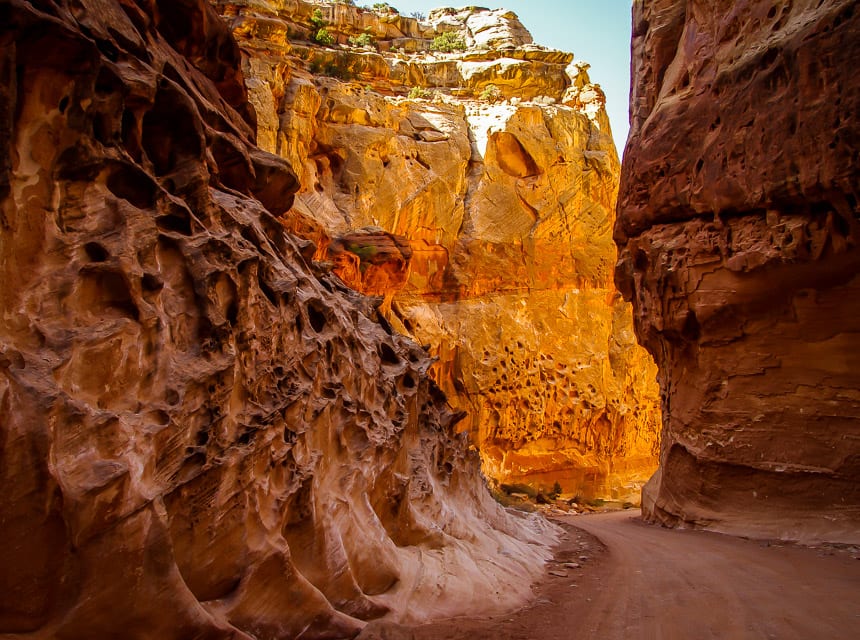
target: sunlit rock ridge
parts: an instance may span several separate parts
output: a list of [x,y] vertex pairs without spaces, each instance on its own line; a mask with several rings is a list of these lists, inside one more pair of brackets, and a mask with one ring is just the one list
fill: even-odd
[[[214,2],[243,47],[246,82],[256,111],[259,145],[294,166],[300,182],[293,206],[282,218],[286,227],[316,244],[315,260],[330,267],[348,286],[377,297],[380,311],[397,331],[413,336],[438,360],[431,372],[454,406],[467,413],[461,425],[481,452],[485,474],[494,480],[549,488],[557,481],[567,493],[637,499],[640,487],[655,469],[660,419],[654,365],[634,339],[630,309],[614,288],[612,277],[616,254],[611,235],[620,168],[600,88],[589,80],[588,65],[570,54],[537,45],[512,11],[475,8],[434,10],[422,19],[340,3]],[[435,51],[442,33],[462,45],[449,52]],[[316,42],[322,24],[327,43]]]

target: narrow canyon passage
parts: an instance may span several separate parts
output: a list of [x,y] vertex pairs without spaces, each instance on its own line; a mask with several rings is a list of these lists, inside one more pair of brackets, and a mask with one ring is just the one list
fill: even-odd
[[[860,104],[859,0],[629,0],[612,3],[558,3],[542,12],[578,53],[547,46],[508,8],[442,7],[405,16],[385,1],[362,7],[351,0],[0,0],[0,640],[439,640],[860,638]],[[591,74],[572,27],[585,25],[585,5],[631,9],[618,31],[629,37],[629,135],[613,133],[598,64]],[[763,539],[828,540],[831,547],[799,547]],[[748,538],[660,528],[699,526]],[[615,48],[601,36],[597,56],[609,58]],[[596,515],[611,504],[642,509]]]
[[459,619],[415,628],[370,625],[360,637],[375,640],[503,639],[556,640],[580,638],[605,640],[736,639],[843,639],[856,638],[860,615],[860,560],[856,548],[813,548],[750,540],[701,531],[672,530],[643,523],[633,510],[581,516],[569,516],[555,519],[566,531],[542,582],[534,586],[535,598],[526,608],[512,614],[490,618]]

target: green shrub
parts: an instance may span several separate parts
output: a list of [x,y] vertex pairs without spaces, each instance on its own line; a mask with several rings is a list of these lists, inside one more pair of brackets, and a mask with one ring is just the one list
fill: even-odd
[[327,25],[327,23],[324,19],[321,9],[318,8],[313,11],[310,21],[315,31],[317,31]]
[[467,48],[466,42],[462,36],[453,32],[445,32],[435,37],[430,46],[430,50],[448,53],[456,51],[461,51]]
[[312,27],[312,33],[311,38],[313,42],[326,46],[332,46],[335,42],[335,37],[327,30],[327,23],[323,17],[321,10],[318,7],[313,13],[310,20]]
[[499,88],[494,84],[488,84],[480,94],[480,99],[484,101],[495,102],[501,98],[501,92]]
[[324,27],[317,31],[313,37],[314,42],[326,46],[330,46],[335,43],[335,39],[333,35]]
[[431,97],[431,92],[421,87],[416,87],[411,88],[408,94],[408,98],[412,99],[429,98]]
[[358,36],[349,36],[349,43],[351,46],[358,47],[372,46],[374,43],[374,37],[368,32],[366,31]]
[[562,492],[562,488],[560,484],[556,481],[553,486],[549,494],[549,497],[554,500],[558,498],[558,497]]

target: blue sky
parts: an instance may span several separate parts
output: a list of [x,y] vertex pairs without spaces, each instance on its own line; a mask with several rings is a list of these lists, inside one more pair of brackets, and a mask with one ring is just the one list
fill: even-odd
[[[523,24],[532,34],[536,43],[574,53],[576,59],[588,61],[591,65],[589,72],[592,81],[600,84],[607,96],[607,109],[619,155],[623,151],[628,129],[629,68],[632,0],[496,0],[492,2],[473,2],[478,5],[493,9],[502,7],[516,12]],[[389,4],[395,7],[405,16],[417,10],[427,14],[431,8],[443,6],[469,6],[469,2],[447,3],[436,0],[389,0]],[[373,4],[370,0],[363,2],[359,0],[356,4]]]

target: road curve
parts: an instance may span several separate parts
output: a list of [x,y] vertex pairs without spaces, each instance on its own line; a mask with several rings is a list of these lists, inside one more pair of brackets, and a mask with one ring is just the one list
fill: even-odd
[[439,621],[417,626],[401,626],[384,620],[371,622],[359,638],[363,640],[712,640],[860,640],[860,563],[858,549],[809,548],[749,540],[707,532],[671,530],[643,523],[635,510],[553,518],[565,530],[543,579],[533,586],[535,598],[520,610],[501,616],[473,616]]
[[759,542],[700,531],[678,531],[645,524],[626,511],[564,519],[598,538],[608,549],[607,561],[599,580],[605,587],[590,594],[591,603],[580,619],[572,622],[571,638],[625,639],[742,639],[753,638],[853,640],[860,638],[860,562],[848,550],[814,549]]

